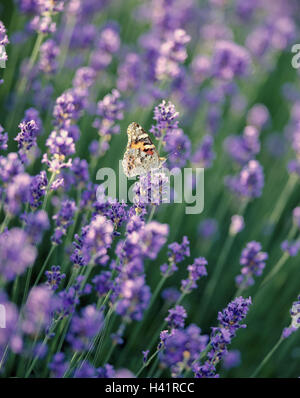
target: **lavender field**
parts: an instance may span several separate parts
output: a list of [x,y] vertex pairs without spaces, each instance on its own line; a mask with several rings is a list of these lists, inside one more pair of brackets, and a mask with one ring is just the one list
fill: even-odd
[[300,185],[300,2],[294,0],[0,0],[0,378],[300,378]]

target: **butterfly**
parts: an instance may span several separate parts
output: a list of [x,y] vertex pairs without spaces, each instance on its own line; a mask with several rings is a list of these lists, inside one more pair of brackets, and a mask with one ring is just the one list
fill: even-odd
[[128,140],[126,151],[124,155],[122,163],[124,172],[127,177],[133,177],[139,175],[145,174],[154,169],[160,168],[166,159],[159,156],[158,152],[155,147],[147,132],[138,124],[138,123],[134,122],[129,125],[127,130]]

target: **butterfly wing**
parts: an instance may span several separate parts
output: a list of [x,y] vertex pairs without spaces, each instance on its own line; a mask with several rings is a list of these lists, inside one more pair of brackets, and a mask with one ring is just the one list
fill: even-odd
[[162,161],[158,154],[154,144],[146,131],[137,123],[134,122],[129,125],[127,130],[128,138],[128,142],[126,151],[122,162],[125,175],[128,177],[132,177],[146,173],[153,169],[161,167]]

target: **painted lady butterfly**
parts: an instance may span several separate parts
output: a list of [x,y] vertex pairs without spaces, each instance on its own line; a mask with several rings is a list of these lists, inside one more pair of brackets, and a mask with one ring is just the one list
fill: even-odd
[[129,125],[127,130],[128,140],[127,148],[122,161],[124,172],[127,177],[133,177],[139,175],[145,174],[151,170],[160,168],[166,159],[160,157],[154,145],[147,132],[138,124],[138,123],[134,122]]

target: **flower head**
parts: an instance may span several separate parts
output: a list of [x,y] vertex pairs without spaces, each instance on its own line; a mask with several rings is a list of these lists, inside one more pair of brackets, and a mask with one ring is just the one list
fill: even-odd
[[261,252],[261,243],[254,241],[248,243],[245,249],[243,249],[240,260],[241,267],[242,265],[241,275],[237,276],[236,279],[237,285],[245,287],[254,284],[253,276],[261,276],[264,268],[265,268],[266,261],[268,258],[268,254],[265,252]]
[[187,316],[187,314],[184,308],[180,305],[176,305],[175,308],[168,310],[169,314],[165,319],[165,320],[168,324],[170,328],[183,328],[185,319]]

